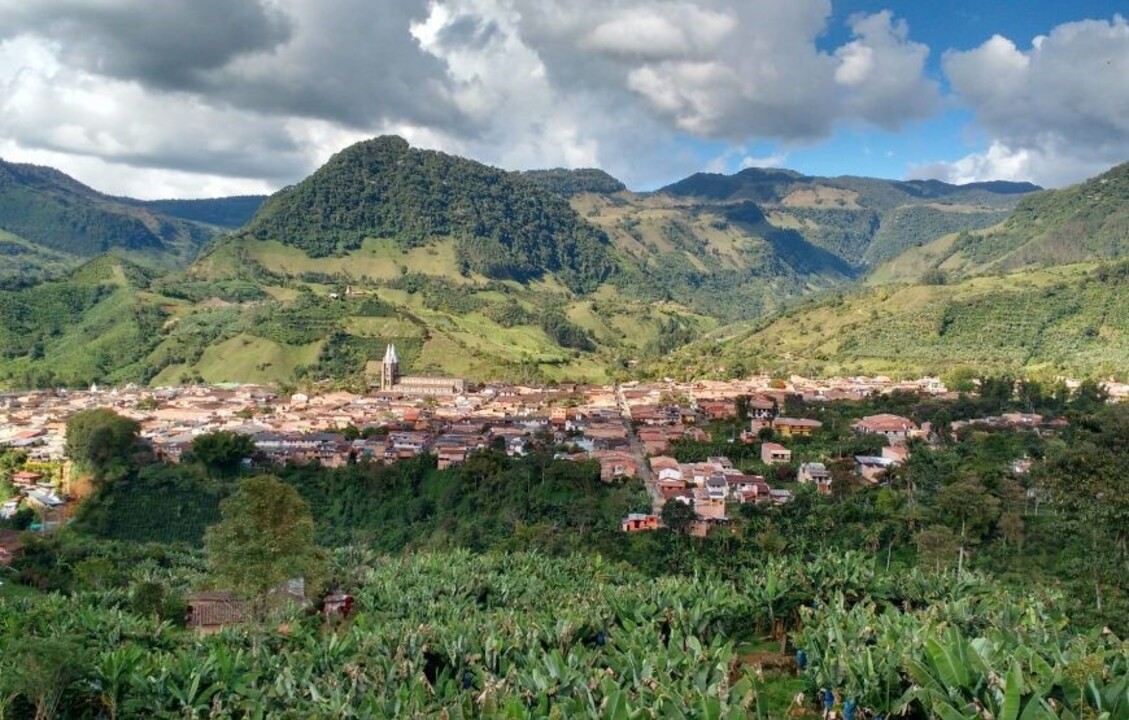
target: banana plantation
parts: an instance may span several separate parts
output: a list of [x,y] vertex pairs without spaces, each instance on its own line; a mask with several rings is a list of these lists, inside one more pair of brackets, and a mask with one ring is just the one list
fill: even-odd
[[709,571],[654,577],[594,554],[554,558],[534,553],[474,554],[465,551],[388,557],[355,547],[333,551],[328,584],[355,597],[355,611],[343,620],[297,609],[252,625],[235,625],[209,636],[179,626],[178,618],[138,600],[142,589],[160,586],[173,595],[207,584],[206,564],[198,551],[146,553],[101,542],[97,562],[80,561],[90,589],[0,596],[0,718],[425,718],[737,718],[820,717],[827,709],[843,718],[1129,718],[1129,661],[1126,643],[1108,632],[1075,633],[1062,613],[1062,598],[1052,592],[1017,592],[977,573],[884,572],[871,556],[857,553],[771,559],[723,578]]

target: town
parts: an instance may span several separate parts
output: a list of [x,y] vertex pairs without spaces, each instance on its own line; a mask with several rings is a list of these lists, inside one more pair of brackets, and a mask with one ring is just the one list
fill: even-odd
[[[599,462],[601,480],[642,479],[654,503],[650,512],[632,513],[622,520],[625,533],[660,528],[662,509],[672,498],[694,509],[690,532],[701,537],[728,519],[727,507],[743,503],[782,504],[789,501],[797,484],[811,484],[821,493],[831,493],[832,475],[821,458],[794,452],[789,441],[809,436],[822,425],[817,419],[785,416],[783,410],[789,398],[816,404],[901,392],[942,399],[956,399],[936,377],[900,382],[881,377],[815,379],[793,376],[786,380],[760,376],[741,381],[637,382],[608,386],[570,384],[548,387],[495,383],[473,386],[457,378],[400,378],[394,347],[388,346],[383,375],[367,395],[337,391],[280,395],[274,388],[250,385],[98,388],[0,394],[0,446],[25,451],[27,462],[9,472],[11,494],[0,507],[0,519],[13,516],[22,506],[34,510],[39,520],[32,529],[49,529],[70,518],[84,491],[73,482],[65,451],[66,419],[78,411],[104,407],[137,421],[159,460],[176,463],[199,435],[225,430],[251,437],[259,458],[275,464],[316,462],[328,468],[359,461],[390,463],[428,453],[435,456],[439,470],[459,464],[478,449],[493,448],[512,456],[526,455],[534,446],[556,448],[557,459]],[[868,483],[878,483],[886,470],[905,461],[909,440],[933,441],[930,427],[890,413],[856,418],[851,431],[885,438],[879,454],[853,456],[855,476]],[[724,455],[683,463],[667,454],[678,441],[725,442],[742,446],[742,457],[754,446],[753,460],[762,473],[746,474]],[[1017,413],[975,421],[1024,427],[1053,426],[1055,419]],[[709,428],[720,421],[734,421],[739,415],[747,420],[741,431],[725,438],[712,438]],[[1111,383],[1103,386],[1112,401],[1124,398],[1129,388]],[[1029,467],[1029,460],[1016,458],[1017,468]]]

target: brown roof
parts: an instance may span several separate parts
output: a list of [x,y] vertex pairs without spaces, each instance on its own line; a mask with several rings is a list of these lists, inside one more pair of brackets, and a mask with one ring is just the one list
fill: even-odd
[[803,418],[777,417],[773,422],[773,426],[782,426],[805,427],[818,428],[822,426],[821,422],[813,419]]
[[887,413],[865,417],[853,423],[853,427],[861,427],[865,429],[878,432],[889,431],[904,431],[917,428],[917,426],[913,421],[903,417]]
[[244,622],[250,617],[250,608],[248,603],[240,600],[233,599],[230,592],[222,591],[195,593],[188,597],[189,616],[188,625],[192,627],[214,627],[237,624]]

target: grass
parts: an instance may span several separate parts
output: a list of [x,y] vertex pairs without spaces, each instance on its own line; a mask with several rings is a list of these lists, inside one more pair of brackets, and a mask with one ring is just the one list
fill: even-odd
[[195,368],[207,382],[270,382],[289,379],[297,365],[312,365],[316,361],[322,342],[317,342],[301,346],[287,346],[250,335],[241,334],[206,349]]
[[1092,279],[1093,263],[995,276],[980,276],[952,285],[884,285],[859,291],[844,298],[799,308],[761,326],[736,326],[707,340],[721,342],[720,354],[704,353],[704,342],[680,351],[661,369],[685,374],[683,367],[706,374],[740,363],[748,369],[783,369],[820,374],[883,374],[901,376],[937,374],[964,364],[982,371],[1026,372],[1041,376],[1125,376],[1124,358],[1129,357],[1129,294],[1122,292],[1117,281],[1098,282]]

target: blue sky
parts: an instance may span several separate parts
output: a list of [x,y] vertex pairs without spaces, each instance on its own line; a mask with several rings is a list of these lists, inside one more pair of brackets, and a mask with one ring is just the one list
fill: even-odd
[[[1129,13],[1129,2],[1110,0],[1050,0],[975,2],[952,0],[877,2],[873,0],[833,0],[834,13],[825,32],[817,41],[818,48],[830,53],[852,39],[847,19],[857,13],[872,13],[889,10],[907,24],[910,38],[931,48],[924,72],[939,83],[944,93],[953,92],[940,64],[945,50],[969,50],[980,46],[996,34],[1011,40],[1022,50],[1030,50],[1034,39],[1063,24],[1086,19],[1108,19]],[[785,166],[811,175],[855,175],[901,178],[911,175],[911,167],[952,161],[987,150],[993,138],[975,123],[975,113],[951,98],[935,117],[910,123],[895,133],[851,122],[838,127],[830,139],[794,145],[768,141],[754,142],[747,147],[750,157],[778,159]],[[727,144],[684,137],[680,140],[705,164],[727,152]],[[741,169],[741,157],[734,156],[725,161],[723,172],[735,172]],[[1129,155],[1109,157],[1110,165],[1129,160]]]
[[1049,188],[1079,181],[1129,159],[1129,25],[1127,0],[980,0],[362,0],[98,0],[0,0],[0,158],[54,166],[105,192],[142,197],[198,197],[272,191],[306,176],[347,144],[382,134],[399,134],[415,145],[455,153],[508,169],[600,166],[636,189],[653,189],[698,171],[733,172],[751,164],[789,167],[809,174],[936,178],[956,182],[996,179],[1033,181]]

